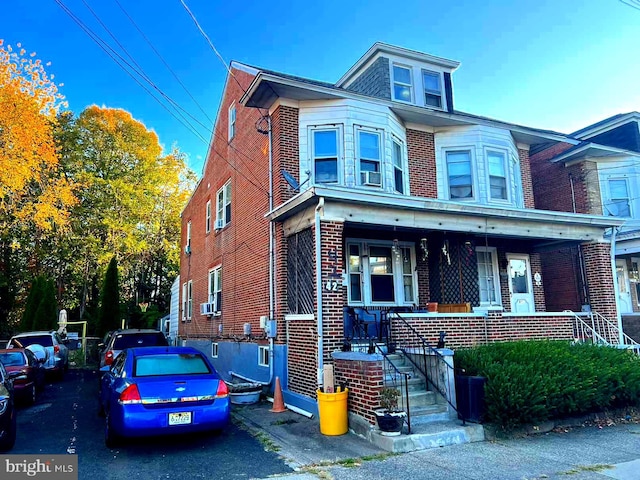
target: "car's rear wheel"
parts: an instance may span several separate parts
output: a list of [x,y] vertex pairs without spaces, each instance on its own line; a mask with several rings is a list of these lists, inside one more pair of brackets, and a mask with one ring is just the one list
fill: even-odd
[[12,418],[9,430],[6,434],[7,435],[0,440],[0,451],[4,452],[8,451],[12,449],[14,445],[16,440],[17,420],[17,416],[15,410],[12,413]]
[[106,413],[105,422],[105,445],[109,448],[113,448],[119,445],[121,439],[112,429],[110,417],[109,413]]

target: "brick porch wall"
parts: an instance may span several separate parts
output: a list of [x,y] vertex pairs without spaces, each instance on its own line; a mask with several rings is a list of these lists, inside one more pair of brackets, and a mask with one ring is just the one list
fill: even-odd
[[317,383],[316,379],[317,371],[317,328],[316,319],[310,320],[287,321],[288,350],[287,355],[288,381],[288,390],[313,398],[316,396]]
[[589,299],[592,311],[598,312],[610,320],[615,320],[617,312],[615,294],[613,286],[613,276],[610,253],[610,244],[606,243],[588,243],[582,245]]
[[324,362],[332,362],[331,352],[341,349],[344,336],[344,323],[343,319],[344,291],[342,284],[343,244],[343,236],[344,224],[340,222],[329,222],[321,221],[322,269],[322,282],[325,286],[329,280],[337,282],[337,290],[329,291],[324,287],[322,294],[323,340]]
[[344,355],[352,359],[334,359],[334,370],[336,382],[345,382],[349,387],[348,402],[348,410],[363,417],[373,424],[377,423],[373,411],[380,407],[380,393],[384,385],[383,376],[383,361],[381,355],[371,355],[352,353]]

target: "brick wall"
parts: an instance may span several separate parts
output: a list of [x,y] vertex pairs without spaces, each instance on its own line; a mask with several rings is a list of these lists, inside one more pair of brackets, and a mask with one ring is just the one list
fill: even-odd
[[280,174],[283,168],[299,182],[300,181],[299,168],[299,109],[287,106],[280,106],[273,112],[272,119],[273,145],[272,144],[274,167],[273,165],[274,177],[274,206],[278,206],[293,197],[296,194]]
[[328,280],[337,282],[337,289],[332,292],[323,287],[322,298],[323,330],[323,340],[324,362],[331,362],[331,353],[341,349],[344,336],[343,308],[344,304],[344,290],[342,286],[343,244],[343,234],[344,224],[340,222],[329,222],[321,221],[322,267],[322,282],[325,286]]
[[[380,393],[384,385],[383,378],[383,363],[380,355],[360,355],[351,353],[353,360],[341,359],[336,358],[334,361],[334,370],[336,382],[343,382],[347,383],[349,389],[348,402],[348,410],[361,416],[368,420],[372,425],[376,423],[375,416],[372,411],[380,407]],[[361,356],[362,360],[356,359]]]
[[603,315],[610,320],[615,320],[616,316],[616,303],[615,294],[613,286],[613,276],[610,253],[610,244],[606,243],[588,243],[582,245],[585,268],[585,272],[591,309]]
[[541,261],[543,281],[545,288],[545,298],[548,311],[561,311],[565,310],[580,311],[582,304],[586,301],[581,293],[582,289],[579,280],[581,275],[580,271],[578,251],[577,247],[545,252],[541,257]]
[[315,399],[317,384],[317,330],[316,319],[312,320],[296,320],[287,322],[287,331],[288,343],[287,352],[288,386],[289,390]]
[[436,165],[435,154],[434,135],[431,133],[408,129],[406,131],[411,195],[429,198],[437,198]]
[[520,162],[521,178],[522,183],[524,204],[525,208],[529,208],[533,209],[536,208],[532,182],[531,168],[529,156],[529,151],[524,149],[518,149],[518,153]]
[[535,273],[540,273],[542,276],[541,255],[538,253],[530,253],[530,263],[534,301],[536,312],[543,312],[547,311],[545,299],[545,281],[543,276],[540,285],[537,285],[534,277]]

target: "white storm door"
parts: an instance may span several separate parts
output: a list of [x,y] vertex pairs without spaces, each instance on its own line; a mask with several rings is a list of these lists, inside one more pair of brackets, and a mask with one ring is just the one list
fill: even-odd
[[529,255],[523,254],[507,254],[509,283],[509,287],[511,304],[511,311],[515,313],[528,313],[535,312],[535,307],[531,275]]
[[616,260],[616,268],[618,307],[621,313],[632,313],[633,310],[630,289],[630,283],[626,260]]

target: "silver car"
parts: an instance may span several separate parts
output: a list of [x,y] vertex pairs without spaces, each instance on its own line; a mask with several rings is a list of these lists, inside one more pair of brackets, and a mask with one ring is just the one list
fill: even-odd
[[117,330],[112,332],[106,336],[106,341],[97,346],[101,349],[100,360],[100,368],[101,372],[105,372],[109,370],[110,366],[122,350],[129,348],[135,348],[151,346],[168,346],[168,342],[164,334],[160,331],[149,329],[126,329],[122,330]]
[[26,348],[32,345],[40,345],[45,349],[48,354],[43,366],[48,374],[55,374],[58,378],[62,379],[69,366],[69,356],[67,347],[56,331],[38,331],[36,332],[26,332],[15,335],[9,341],[7,348]]

